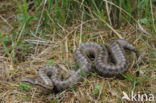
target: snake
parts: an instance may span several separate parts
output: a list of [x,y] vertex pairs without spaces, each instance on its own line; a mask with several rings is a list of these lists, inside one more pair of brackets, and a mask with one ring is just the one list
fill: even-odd
[[133,51],[136,55],[137,59],[139,57],[139,53],[136,47],[131,43],[127,40],[123,39],[117,39],[110,42],[104,44],[106,45],[101,45],[97,43],[93,42],[86,42],[81,44],[76,48],[74,56],[76,60],[76,61],[79,65],[79,69],[72,74],[69,78],[62,80],[61,81],[61,76],[59,71],[58,68],[59,68],[58,65],[47,66],[40,68],[38,74],[37,79],[35,78],[30,77],[24,78],[21,81],[24,83],[26,83],[39,86],[45,89],[49,90],[53,90],[62,91],[66,89],[74,86],[78,83],[82,81],[83,81],[83,77],[86,76],[86,78],[89,74],[89,73],[94,71],[100,74],[101,75],[107,75],[114,76],[122,74],[120,73],[125,73],[128,69],[128,64],[127,66],[128,61],[127,59],[125,50]]

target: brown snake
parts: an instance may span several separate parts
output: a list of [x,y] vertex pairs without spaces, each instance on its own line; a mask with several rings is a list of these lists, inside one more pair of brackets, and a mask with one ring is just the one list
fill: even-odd
[[[74,84],[83,80],[82,74],[88,75],[89,73],[90,72],[95,71],[101,74],[102,75],[118,75],[118,74],[126,72],[128,70],[127,61],[127,60],[124,49],[127,49],[132,51],[135,52],[137,57],[139,56],[139,54],[135,46],[126,40],[122,39],[118,39],[109,43],[104,46],[102,46],[98,44],[93,42],[89,42],[83,43],[76,49],[75,53],[75,57],[77,61],[80,65],[80,68],[71,76],[67,79],[65,80],[61,80],[60,77],[61,77],[59,73],[57,65],[51,66],[42,67],[39,71],[38,75],[39,79],[30,78],[26,78],[22,79],[22,82],[26,83],[33,84],[40,86],[46,89],[53,90],[54,87],[57,91],[59,91],[64,90],[69,87],[74,85]],[[112,59],[113,61],[113,62],[111,61]]]

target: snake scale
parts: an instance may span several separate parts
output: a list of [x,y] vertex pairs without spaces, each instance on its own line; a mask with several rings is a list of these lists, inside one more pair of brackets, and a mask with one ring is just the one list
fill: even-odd
[[128,41],[124,39],[118,39],[104,45],[100,45],[96,43],[92,42],[89,42],[83,43],[76,49],[75,54],[76,61],[79,63],[80,67],[77,71],[73,72],[75,73],[65,80],[61,80],[60,77],[61,77],[59,71],[58,72],[58,67],[57,65],[51,66],[47,66],[43,67],[40,69],[38,74],[39,80],[37,79],[31,78],[29,77],[22,79],[22,82],[26,83],[33,84],[37,85],[46,89],[52,90],[55,89],[58,91],[61,91],[66,89],[78,82],[82,81],[83,79],[82,74],[89,75],[89,71],[90,72],[94,71],[99,73],[102,75],[118,75],[118,74],[126,72],[128,69],[127,63],[127,59],[125,53],[125,49],[135,52],[137,57],[139,56],[138,50],[137,49],[133,44]]

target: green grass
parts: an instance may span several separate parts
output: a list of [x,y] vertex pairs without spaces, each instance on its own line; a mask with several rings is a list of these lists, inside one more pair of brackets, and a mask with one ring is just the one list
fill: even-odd
[[21,89],[27,91],[31,91],[29,90],[33,87],[28,85],[27,85],[23,83],[20,83],[20,87]]

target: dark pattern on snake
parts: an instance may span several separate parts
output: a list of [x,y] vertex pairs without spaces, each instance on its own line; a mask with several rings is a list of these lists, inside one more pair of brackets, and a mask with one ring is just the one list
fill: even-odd
[[[80,68],[71,76],[67,79],[65,80],[61,80],[60,77],[61,77],[59,73],[57,65],[52,66],[48,66],[44,67],[39,70],[39,77],[42,82],[40,82],[36,79],[32,78],[25,78],[21,81],[24,82],[37,85],[43,87],[43,88],[52,90],[54,88],[58,91],[64,90],[74,85],[74,84],[83,80],[82,74],[85,74],[86,76],[92,71],[96,71],[101,74],[104,75],[118,75],[118,74],[126,72],[128,68],[127,65],[127,61],[124,49],[127,49],[132,51],[135,52],[137,57],[139,56],[139,54],[135,46],[126,40],[122,39],[118,39],[109,43],[104,46],[99,45],[99,44],[91,42],[84,43],[79,46],[76,50],[75,53],[75,57],[77,61],[80,65]],[[113,63],[111,63],[107,60],[109,60],[112,59],[113,61]],[[109,52],[110,56],[108,54]]]

